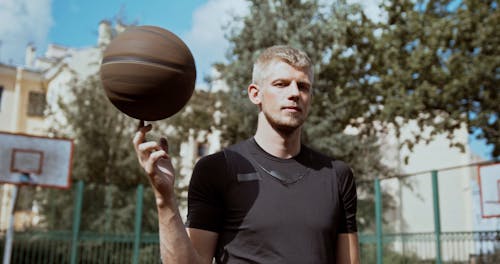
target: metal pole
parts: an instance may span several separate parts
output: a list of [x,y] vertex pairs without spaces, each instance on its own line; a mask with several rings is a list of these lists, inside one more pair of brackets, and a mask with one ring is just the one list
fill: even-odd
[[113,192],[112,187],[108,185],[109,186],[103,186],[105,194],[106,218],[105,224],[104,227],[104,233],[106,234],[110,233],[111,225],[111,221],[112,217],[111,215],[113,204],[113,196],[112,198]]
[[[112,186],[110,185],[103,185],[103,190],[105,194],[106,218],[104,226],[104,236],[106,236],[110,233],[112,216],[111,217],[112,207],[112,191],[114,190],[111,190]],[[103,260],[101,261],[105,262],[109,261],[109,256],[110,250],[108,250],[109,244],[110,243],[105,242],[102,248],[103,248]]]
[[403,206],[403,190],[402,192],[403,186],[403,179],[397,177],[398,181],[398,188],[399,210],[399,231],[401,238],[401,251],[403,256],[406,256],[405,251],[405,246],[406,238],[403,233],[405,233],[404,227]]
[[377,177],[375,180],[375,209],[376,231],[376,235],[377,257],[377,264],[382,264],[383,262],[383,243],[382,238],[383,240],[382,221],[382,200],[380,184],[380,179]]
[[141,233],[142,219],[143,196],[144,189],[143,184],[139,184],[137,188],[136,208],[135,217],[135,226],[134,230],[135,236],[134,240],[133,259],[132,263],[134,264],[138,264],[139,262],[139,254]]
[[72,232],[73,232],[71,250],[71,257],[70,262],[71,264],[75,264],[77,263],[78,243],[79,232],[81,219],[81,214],[83,195],[83,190],[84,184],[82,180],[77,181],[76,190],[76,197],[74,205],[73,229]]
[[16,185],[14,185],[14,190],[13,188],[10,206],[10,213],[9,226],[6,234],[6,238],[4,250],[3,264],[9,264],[11,259],[12,250],[12,246],[14,233],[15,209],[18,195],[19,187]]
[[[50,203],[50,214],[49,223],[49,227],[55,229],[56,225],[56,219],[55,221],[56,215],[56,207],[54,203]],[[53,201],[54,197],[54,190],[52,189],[50,189],[48,190],[49,194],[49,201]]]
[[440,215],[439,200],[439,189],[437,175],[438,177],[438,172],[434,170],[434,171],[431,172],[432,178],[433,202],[434,212],[435,238],[436,240],[436,264],[440,264],[442,263],[441,254],[441,237],[440,239],[441,231]]

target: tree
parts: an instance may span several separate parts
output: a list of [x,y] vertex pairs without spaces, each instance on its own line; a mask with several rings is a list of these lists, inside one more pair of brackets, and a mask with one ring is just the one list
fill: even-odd
[[[349,124],[365,129],[361,132],[372,133],[377,128],[372,125],[374,120],[394,125],[398,134],[409,121],[416,120],[422,132],[425,127],[433,128],[428,138],[421,132],[403,143],[411,149],[414,144],[422,140],[429,142],[436,134],[445,133],[452,141],[451,146],[463,148],[462,142],[453,141],[453,133],[463,125],[467,127],[469,134],[474,134],[493,145],[493,156],[500,156],[500,128],[498,96],[500,61],[500,39],[496,29],[500,19],[497,1],[480,1],[476,0],[458,1],[435,0],[425,1],[396,0],[388,2],[383,6],[387,15],[387,21],[382,21],[371,27],[371,33],[367,32],[364,43],[356,42],[355,38],[345,47],[355,51],[348,58],[358,61],[364,77],[355,74],[360,71],[341,72],[339,64],[347,62],[338,54],[333,54],[330,59],[331,63],[322,77],[335,84],[340,76],[355,73],[349,87],[342,92],[352,94],[361,93],[357,106],[364,114]],[[344,33],[349,34],[353,31],[349,29]]]
[[[387,2],[383,7],[388,19],[375,23],[369,20],[356,5],[348,5],[339,1],[331,5],[328,12],[318,12],[319,4],[315,1],[251,1],[252,7],[249,19],[240,18],[241,28],[235,26],[228,39],[234,43],[229,61],[233,69],[224,73],[231,87],[246,87],[254,55],[263,47],[280,43],[295,45],[307,51],[315,61],[329,61],[317,69],[319,83],[315,87],[328,96],[318,100],[337,100],[333,97],[341,98],[343,104],[335,107],[336,124],[341,128],[348,126],[358,127],[360,136],[369,136],[384,132],[388,125],[394,126],[398,135],[409,121],[416,121],[422,131],[427,127],[433,129],[427,138],[422,132],[402,143],[410,149],[420,141],[430,142],[435,135],[443,133],[452,141],[451,146],[463,148],[463,142],[454,141],[454,132],[465,125],[469,133],[493,145],[493,156],[500,156],[500,126],[498,96],[500,56],[500,39],[495,29],[499,21],[497,1],[448,1],[444,0],[422,1],[399,0]],[[228,130],[227,136],[232,141],[245,135],[242,127],[228,126],[238,130]],[[246,112],[253,107],[245,105]],[[249,119],[250,124],[256,123]]]
[[[231,89],[224,99],[227,104],[224,121],[222,122],[223,138],[229,144],[249,137],[254,133],[256,125],[257,110],[246,97],[246,87],[251,81],[252,64],[259,52],[272,45],[286,44],[306,51],[315,63],[315,79],[312,109],[304,130],[304,141],[316,149],[340,159],[347,161],[353,166],[359,189],[359,209],[360,231],[373,227],[373,184],[371,180],[375,177],[393,175],[393,171],[381,163],[377,139],[372,135],[362,136],[343,134],[344,129],[351,119],[363,115],[362,109],[357,109],[356,101],[363,96],[363,92],[347,93],[343,89],[345,84],[353,80],[345,76],[343,81],[335,81],[325,78],[329,61],[324,59],[334,55],[342,57],[339,51],[353,41],[363,42],[366,35],[371,34],[372,22],[366,19],[359,6],[336,3],[326,9],[316,1],[282,1],[278,0],[260,1],[250,1],[250,12],[247,16],[236,19],[228,36],[231,46],[228,58],[228,63],[216,65],[223,79]],[[344,72],[350,72],[355,68],[364,69],[357,59],[345,57],[345,64],[335,64]],[[386,194],[384,207],[390,209],[393,205],[393,201]],[[347,30],[351,30],[351,35],[343,34]],[[360,21],[355,18],[356,16],[364,18]]]
[[[139,183],[148,186],[148,181],[138,164],[131,142],[137,122],[121,113],[111,105],[106,96],[97,76],[93,75],[87,79],[83,80],[74,79],[69,85],[66,92],[72,99],[59,101],[60,112],[51,112],[52,115],[63,115],[65,120],[64,124],[53,124],[51,133],[58,137],[74,138],[74,151],[71,177],[73,181],[81,180],[85,182],[84,197],[82,212],[82,229],[91,231],[122,232],[128,232],[133,230],[133,221],[123,221],[123,216],[133,217],[135,208],[135,188]],[[51,191],[40,192],[39,200],[43,200],[41,213],[47,218],[48,224],[62,228],[71,228],[74,192],[58,192],[49,199],[47,198]],[[156,230],[155,226],[145,226],[145,230]],[[64,133],[56,128],[66,126]],[[149,190],[146,192],[152,201],[152,194]],[[149,203],[145,203],[145,211],[149,212],[148,207]]]

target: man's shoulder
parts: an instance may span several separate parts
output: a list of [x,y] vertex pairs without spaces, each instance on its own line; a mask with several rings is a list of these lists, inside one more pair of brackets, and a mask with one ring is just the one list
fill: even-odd
[[250,139],[243,140],[228,146],[223,149],[222,152],[226,152],[230,151],[239,152],[244,149],[247,149],[249,145],[251,142],[252,138],[248,138]]
[[222,151],[217,152],[201,157],[196,163],[193,169],[190,181],[190,190],[194,190],[198,187],[203,186],[210,186],[213,188],[222,189],[227,179],[227,166],[225,157]]
[[326,154],[316,150],[308,146],[304,145],[303,146],[311,158],[311,160],[324,164],[328,164],[332,166],[337,172],[346,173],[351,172],[351,169],[349,165],[345,162],[332,156]]
[[323,163],[331,163],[336,161],[336,158],[332,156],[326,154],[306,145],[302,145],[303,150],[306,155],[310,156],[310,159],[314,161],[317,161]]
[[213,153],[200,157],[199,161],[206,161],[215,160],[219,159],[224,156],[223,152],[224,151],[220,150]]
[[321,159],[334,160],[335,158],[319,151],[307,145],[303,144],[302,147],[306,153],[307,153],[313,157],[319,158]]
[[224,165],[226,161],[223,151],[219,151],[202,157],[196,162],[196,167],[201,167],[203,168]]
[[244,140],[239,142],[223,148],[223,149],[214,153],[201,157],[197,162],[197,166],[218,165],[224,165],[225,167],[226,162],[230,157],[227,156],[231,155],[231,152],[239,152],[243,149],[246,148],[249,140]]

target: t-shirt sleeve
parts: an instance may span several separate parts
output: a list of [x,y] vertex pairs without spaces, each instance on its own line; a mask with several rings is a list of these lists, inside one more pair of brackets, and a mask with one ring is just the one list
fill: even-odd
[[352,233],[357,232],[356,214],[357,208],[357,195],[356,186],[352,170],[348,165],[343,162],[339,161],[335,161],[334,164],[338,178],[339,187],[341,203],[343,207],[343,219],[341,219],[341,224],[339,227],[339,233]]
[[220,232],[223,218],[223,179],[227,172],[225,158],[223,152],[219,152],[214,154],[206,156],[200,159],[194,167],[188,191],[188,212],[186,226],[192,228],[201,229],[214,232]]

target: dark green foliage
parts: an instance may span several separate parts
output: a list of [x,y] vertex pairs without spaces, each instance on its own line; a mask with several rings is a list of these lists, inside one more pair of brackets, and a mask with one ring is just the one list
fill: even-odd
[[[428,264],[435,262],[431,260],[424,260],[420,258],[413,252],[407,252],[404,255],[394,250],[389,246],[383,246],[383,263],[398,264]],[[361,259],[361,263],[368,264],[373,264],[377,263],[376,247],[376,243],[365,243],[361,245],[360,253]]]
[[160,123],[170,126],[175,129],[175,133],[170,133],[169,140],[175,140],[175,142],[179,143],[187,139],[190,133],[196,135],[198,132],[203,131],[211,132],[214,128],[216,122],[214,119],[214,113],[221,108],[221,103],[216,103],[221,101],[222,93],[213,93],[201,90],[195,90],[190,100],[184,108],[177,114],[163,121],[160,121]]
[[[383,8],[388,20],[374,22],[366,18],[359,6],[346,4],[341,0],[321,9],[317,1],[251,1],[250,15],[236,21],[228,37],[232,44],[228,64],[219,66],[224,78],[233,89],[233,99],[240,105],[239,99],[245,97],[245,89],[250,80],[251,63],[263,48],[277,44],[287,44],[305,50],[317,64],[316,71],[316,102],[321,101],[313,115],[323,115],[330,111],[334,112],[337,129],[342,129],[347,125],[358,127],[362,135],[372,135],[377,132],[384,132],[386,124],[394,124],[399,136],[400,130],[409,120],[416,120],[421,129],[427,126],[433,127],[433,131],[428,138],[421,134],[403,143],[411,149],[415,143],[422,141],[429,142],[436,134],[443,133],[453,140],[450,146],[463,148],[463,143],[453,139],[453,133],[465,124],[470,134],[475,134],[494,146],[493,156],[500,155],[500,125],[498,100],[500,68],[500,35],[496,29],[500,19],[497,1],[421,1],[399,0],[386,2]],[[229,141],[245,137],[254,130],[226,130]],[[246,115],[251,107],[246,104],[243,108]]]
[[[456,9],[452,8],[454,1],[430,1],[426,4],[407,0],[389,2],[385,7],[388,15],[388,22],[377,25],[381,33],[374,43],[374,54],[376,58],[369,74],[379,78],[370,89],[373,96],[368,98],[371,103],[377,103],[385,107],[378,113],[374,113],[373,117],[385,121],[395,123],[397,119],[402,117],[404,121],[417,120],[420,127],[431,126],[435,129],[432,135],[443,132],[453,139],[453,132],[465,123],[470,134],[476,132],[479,137],[494,145],[493,156],[500,156],[500,121],[498,117],[500,106],[498,102],[500,68],[500,35],[496,26],[500,23],[498,1],[484,1],[474,0],[460,1]],[[409,145],[420,140],[428,140],[428,138],[416,137]],[[453,142],[451,146],[464,147],[458,142]]]
[[[62,135],[74,139],[73,173],[72,178],[88,182],[129,186],[134,186],[140,183],[147,183],[147,179],[143,177],[143,173],[139,166],[131,141],[137,125],[137,121],[121,113],[108,101],[97,75],[93,75],[86,80],[74,83],[68,87],[68,94],[74,95],[74,100],[67,102],[61,100],[59,105],[67,121],[68,134]],[[56,134],[60,134],[60,131],[51,131]]]

